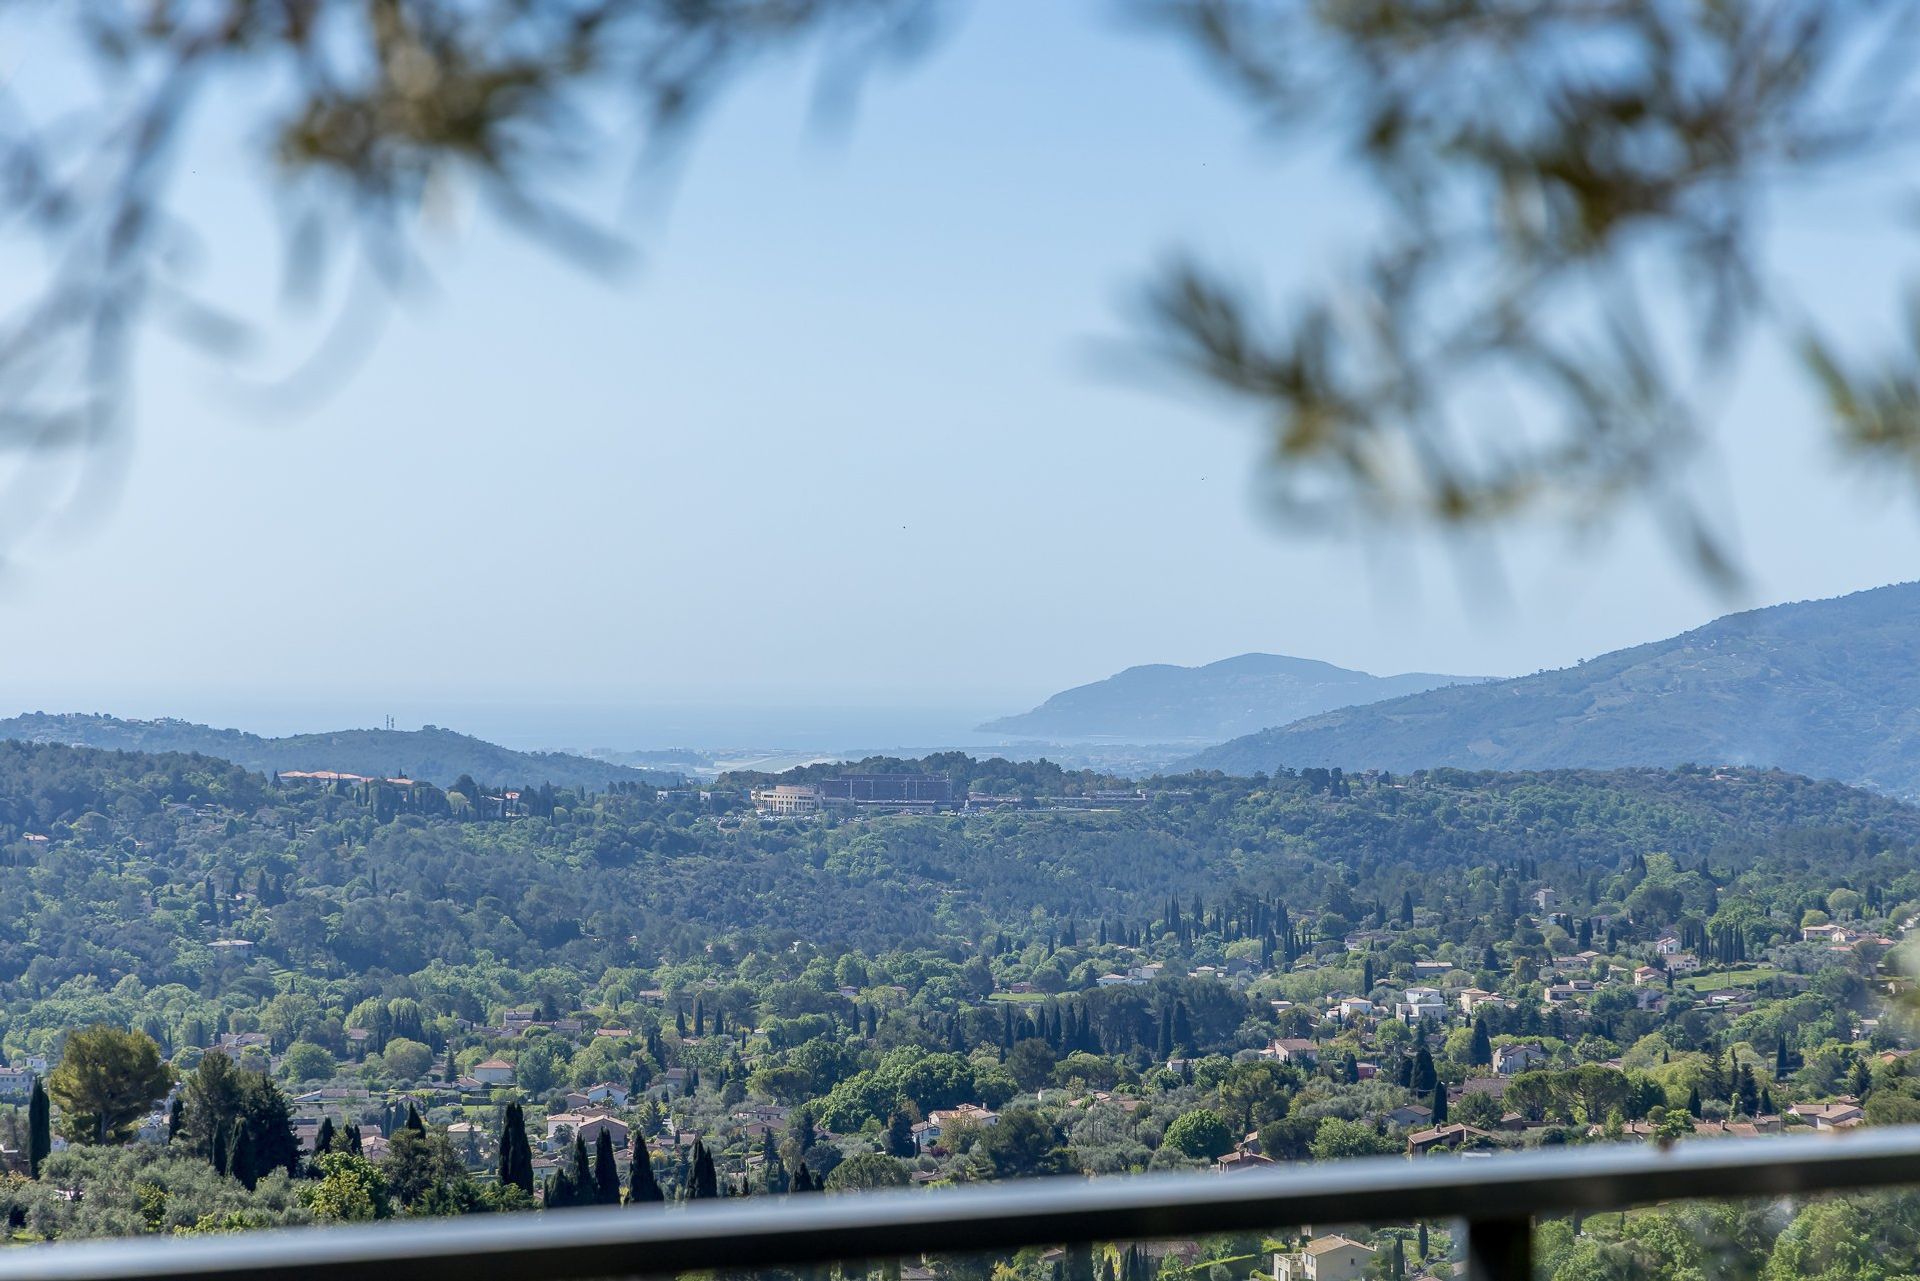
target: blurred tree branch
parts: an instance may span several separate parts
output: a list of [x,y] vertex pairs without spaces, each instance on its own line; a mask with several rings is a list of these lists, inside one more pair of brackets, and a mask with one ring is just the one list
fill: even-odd
[[1377,192],[1384,221],[1358,277],[1285,308],[1276,323],[1232,282],[1191,261],[1168,267],[1148,297],[1151,328],[1175,363],[1258,410],[1271,425],[1273,497],[1281,514],[1304,521],[1485,528],[1536,515],[1580,525],[1606,519],[1633,498],[1652,503],[1684,554],[1713,583],[1734,585],[1739,567],[1688,497],[1680,470],[1704,437],[1700,390],[1737,360],[1757,323],[1785,326],[1788,346],[1806,351],[1844,444],[1920,462],[1919,353],[1864,380],[1788,318],[1799,312],[1768,268],[1756,224],[1769,193],[1848,162],[1883,157],[1911,137],[1916,7],[1876,0],[1337,0],[1293,4],[1245,0],[1140,0],[1138,11],[1185,36],[1261,118],[1280,131],[1336,139]]
[[[1258,414],[1271,433],[1270,488],[1278,511],[1314,527],[1494,528],[1538,516],[1583,527],[1637,502],[1652,503],[1692,563],[1713,582],[1734,582],[1738,566],[1690,502],[1680,472],[1705,435],[1701,396],[1770,325],[1802,354],[1843,446],[1920,474],[1920,343],[1861,364],[1812,329],[1768,265],[1757,224],[1768,195],[1818,172],[1895,154],[1912,140],[1918,5],[1871,0],[1115,0],[1125,10],[1184,41],[1273,130],[1338,142],[1376,193],[1379,217],[1351,278],[1272,308],[1236,279],[1186,259],[1165,268],[1146,294],[1150,340],[1176,366]],[[132,338],[143,319],[223,342],[240,327],[194,303],[184,271],[193,235],[168,209],[174,168],[197,103],[224,81],[264,82],[273,174],[291,203],[290,280],[310,288],[344,235],[391,285],[410,274],[422,208],[448,184],[473,185],[502,220],[595,267],[620,256],[623,242],[554,196],[599,151],[594,105],[619,94],[639,109],[639,150],[672,144],[743,67],[768,54],[815,47],[838,78],[925,40],[941,0],[76,0],[53,11],[103,73],[99,107],[49,121],[0,96],[0,214],[41,252],[45,276],[0,329],[0,441],[33,449],[110,440],[121,426]]]

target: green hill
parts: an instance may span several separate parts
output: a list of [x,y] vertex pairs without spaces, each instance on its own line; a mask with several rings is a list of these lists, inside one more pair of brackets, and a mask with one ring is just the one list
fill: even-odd
[[1732,615],[1671,639],[1610,653],[1573,667],[1494,683],[1434,690],[1399,699],[1312,716],[1212,747],[1182,764],[1248,774],[1278,766],[1411,769],[1445,766],[1510,770],[1675,765],[1687,762],[1765,766],[1856,784],[1905,798],[1920,796],[1920,584],[1900,584],[1828,600],[1790,604]]
[[681,775],[563,753],[520,752],[433,725],[417,731],[355,729],[272,738],[173,719],[129,720],[106,715],[34,713],[0,720],[0,739],[156,753],[194,753],[219,758],[264,773],[298,770],[328,770],[378,776],[408,776],[447,786],[464,774],[489,784],[551,783],[560,787],[603,788],[614,782],[680,782]]
[[1196,667],[1157,664],[1132,667],[1109,678],[1056,694],[1032,711],[991,721],[979,727],[982,731],[1045,738],[1109,737],[1130,742],[1170,742],[1220,739],[1341,707],[1363,704],[1480,678],[1414,673],[1381,677],[1310,659],[1251,653]]

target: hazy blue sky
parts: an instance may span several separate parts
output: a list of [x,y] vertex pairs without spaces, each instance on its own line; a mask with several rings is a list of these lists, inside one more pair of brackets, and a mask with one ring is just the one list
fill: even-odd
[[[935,709],[961,717],[1021,709],[1056,689],[1146,661],[1200,662],[1259,648],[1380,671],[1516,674],[1666,635],[1724,612],[1639,518],[1589,547],[1538,534],[1512,539],[1502,553],[1504,594],[1476,589],[1446,549],[1383,543],[1371,552],[1276,531],[1253,502],[1256,434],[1207,405],[1127,377],[1099,348],[1124,334],[1131,291],[1163,252],[1187,244],[1280,286],[1324,280],[1355,248],[1356,197],[1322,165],[1273,149],[1170,41],[1106,22],[1102,5],[984,2],[924,62],[874,81],[845,134],[823,137],[808,125],[809,80],[792,68],[755,77],[709,123],[671,190],[628,216],[646,262],[613,286],[456,210],[447,220],[437,294],[407,305],[352,382],[309,412],[290,416],[245,393],[254,373],[157,341],[143,364],[136,440],[122,496],[89,530],[30,539],[1,583],[0,705],[173,713],[269,727],[372,722],[380,713],[484,728],[560,724],[553,709],[605,707],[603,741],[653,742],[666,732],[623,709],[660,704]],[[1704,486],[1755,574],[1750,603],[1828,595],[1915,576],[1920,538],[1910,501],[1838,471],[1791,372],[1763,353],[1729,404],[1724,478]],[[1781,240],[1845,334],[1870,334],[1895,252],[1853,192],[1823,192],[1781,215]],[[189,205],[209,226],[218,295],[270,311],[279,267],[269,205],[240,148],[197,153]]]

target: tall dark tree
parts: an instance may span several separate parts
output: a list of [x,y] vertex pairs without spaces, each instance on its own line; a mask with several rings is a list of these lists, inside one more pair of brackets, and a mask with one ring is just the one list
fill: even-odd
[[1468,1055],[1469,1063],[1475,1066],[1484,1066],[1492,1063],[1492,1045],[1484,1016],[1478,1016],[1475,1020]]
[[912,1158],[917,1152],[910,1116],[903,1110],[896,1109],[891,1116],[887,1133],[887,1147],[890,1154],[899,1158]]
[[1443,1081],[1436,1080],[1433,1087],[1432,1100],[1432,1123],[1436,1126],[1446,1123],[1448,1119],[1449,1100],[1446,1086]]
[[597,1138],[594,1157],[594,1174],[596,1201],[604,1205],[619,1205],[622,1198],[616,1158],[609,1130],[603,1126]]
[[717,1175],[711,1155],[701,1139],[696,1138],[692,1150],[685,1195],[687,1199],[710,1199],[718,1197]]
[[226,1161],[227,1173],[251,1192],[257,1184],[260,1172],[255,1164],[256,1152],[250,1133],[250,1129],[244,1117],[235,1122],[230,1131],[229,1154]]
[[1410,1089],[1417,1093],[1430,1092],[1438,1078],[1430,1051],[1423,1043],[1418,1049],[1413,1061],[1412,1074],[1408,1084]]
[[508,1102],[503,1109],[500,1128],[497,1139],[496,1177],[502,1186],[517,1183],[514,1161],[516,1128],[524,1131],[519,1103]]
[[[237,1070],[226,1054],[216,1051],[204,1055],[198,1068],[187,1077],[181,1099],[183,1110],[180,1132],[192,1149],[224,1173],[253,1182],[274,1169],[298,1172],[299,1146],[292,1129],[292,1104],[286,1095],[266,1073]],[[236,1164],[236,1142],[245,1147],[244,1160]]]
[[650,1154],[638,1130],[633,1135],[628,1200],[629,1205],[653,1204],[663,1202],[666,1197],[655,1176]]
[[517,1186],[531,1199],[533,1192],[534,1176],[530,1143],[528,1139],[522,1106],[516,1102],[507,1104],[504,1112],[499,1143],[498,1174],[502,1186]]
[[584,1139],[576,1135],[567,1172],[572,1196],[568,1204],[578,1206],[593,1205],[597,1198],[597,1186],[590,1164],[589,1154]]
[[36,1077],[33,1082],[29,1104],[29,1134],[28,1139],[30,1176],[37,1179],[40,1174],[42,1164],[51,1151],[51,1112],[49,1098],[41,1080]]

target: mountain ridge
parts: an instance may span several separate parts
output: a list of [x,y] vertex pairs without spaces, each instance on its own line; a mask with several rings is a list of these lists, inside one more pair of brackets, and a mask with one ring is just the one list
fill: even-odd
[[978,726],[981,732],[1153,742],[1217,739],[1341,707],[1403,695],[1454,683],[1483,681],[1487,678],[1418,673],[1378,676],[1314,659],[1262,653],[1247,653],[1192,667],[1165,663],[1137,665],[1103,679],[1057,693],[1027,712],[995,719]]
[[1903,583],[1825,599],[1789,602],[1730,614],[1678,635],[1603,654],[1575,665],[1477,686],[1445,688],[1313,715],[1233,739],[1183,760],[1178,767],[1245,773],[1286,767],[1523,769],[1665,767],[1689,763],[1769,766],[1863,786],[1909,800],[1920,796],[1920,583]]
[[563,752],[522,752],[430,724],[417,731],[359,729],[270,737],[171,718],[133,720],[104,714],[32,712],[0,720],[0,739],[130,751],[195,753],[228,761],[265,774],[293,770],[329,770],[379,776],[404,774],[448,787],[463,773],[490,784],[552,783],[557,786],[603,788],[614,782],[674,783],[682,780],[680,774],[638,768]]

